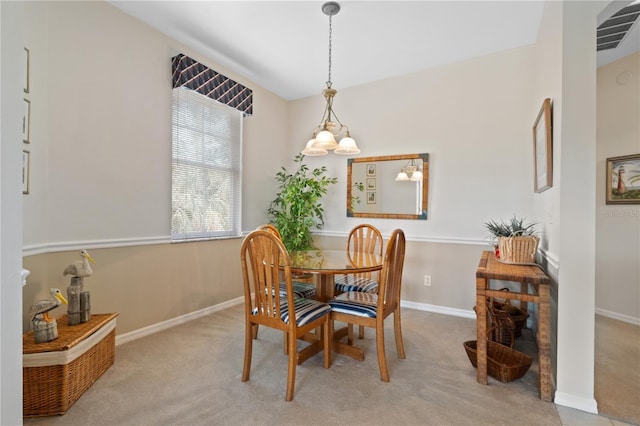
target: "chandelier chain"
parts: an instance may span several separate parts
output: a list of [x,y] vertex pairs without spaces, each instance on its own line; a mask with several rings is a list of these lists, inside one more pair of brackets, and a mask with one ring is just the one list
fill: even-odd
[[328,55],[328,80],[326,83],[328,88],[331,88],[332,84],[331,79],[332,55],[332,16],[330,13],[329,18],[329,34]]

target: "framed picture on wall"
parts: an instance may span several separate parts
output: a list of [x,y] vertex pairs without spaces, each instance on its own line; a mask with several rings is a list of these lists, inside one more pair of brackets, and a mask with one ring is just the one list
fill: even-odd
[[29,93],[29,87],[30,69],[29,71],[30,65],[30,54],[29,50],[25,47],[24,49],[23,58],[23,64],[25,72],[25,78],[23,86],[23,89],[24,93]]
[[23,150],[22,161],[22,190],[23,194],[29,194],[30,174],[30,152],[26,150]]
[[607,158],[606,163],[607,168],[606,177],[606,204],[640,204],[640,154]]
[[374,164],[367,164],[366,167],[366,176],[371,177],[375,177],[376,175],[376,165]]
[[24,107],[23,114],[22,131],[23,143],[30,143],[30,101],[25,98],[23,103]]
[[370,204],[376,204],[376,192],[367,192],[367,203]]
[[552,159],[552,120],[551,99],[548,98],[544,100],[541,108],[533,126],[534,167],[534,191],[538,193],[542,192],[552,187],[553,178]]
[[367,188],[367,190],[375,190],[376,188],[376,179],[374,178],[367,178],[366,182]]

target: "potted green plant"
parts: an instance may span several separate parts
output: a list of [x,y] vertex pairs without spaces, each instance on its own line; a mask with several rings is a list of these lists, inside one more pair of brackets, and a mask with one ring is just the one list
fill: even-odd
[[324,224],[323,217],[324,210],[320,202],[321,198],[326,194],[329,186],[338,182],[337,178],[324,176],[327,170],[325,165],[319,168],[310,169],[304,162],[304,154],[298,154],[293,161],[298,164],[296,171],[290,174],[284,166],[276,175],[276,180],[279,185],[276,197],[271,203],[268,212],[271,223],[277,227],[287,250],[293,251],[313,249],[311,230],[318,229]]
[[499,220],[492,220],[484,224],[490,235],[490,238],[494,245],[496,252],[496,257],[500,260],[506,263],[535,263],[535,256],[539,242],[539,238],[535,226],[538,224],[534,222],[525,222],[526,218],[518,218],[515,214],[509,221]]

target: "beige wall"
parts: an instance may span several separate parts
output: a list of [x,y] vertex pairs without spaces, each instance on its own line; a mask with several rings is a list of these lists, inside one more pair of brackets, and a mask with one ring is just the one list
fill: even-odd
[[[25,311],[37,297],[46,297],[48,287],[69,285],[59,274],[77,255],[77,248],[88,247],[96,260],[92,298],[94,312],[107,309],[120,311],[119,332],[143,327],[224,301],[222,295],[238,297],[240,293],[225,293],[213,279],[206,286],[209,297],[197,298],[198,303],[184,303],[202,290],[199,280],[162,273],[149,269],[149,280],[128,280],[124,275],[127,270],[141,270],[132,251],[158,251],[153,258],[159,265],[184,264],[185,269],[200,267],[186,258],[183,246],[164,244],[169,235],[170,92],[169,57],[185,48],[109,5],[93,2],[65,3],[28,3],[27,12],[34,17],[27,29],[35,58],[34,93],[40,106],[34,117],[38,176],[34,176],[34,193],[25,200],[25,246],[29,254],[24,263],[33,271],[24,299]],[[345,118],[368,156],[428,151],[430,155],[429,221],[372,221],[387,237],[393,228],[403,227],[410,242],[404,288],[406,301],[471,312],[474,302],[474,273],[481,250],[487,249],[483,222],[493,217],[507,217],[515,213],[530,216],[531,154],[529,147],[530,102],[533,78],[533,48],[526,47],[339,91],[335,108],[350,111]],[[255,89],[255,115],[245,120],[243,229],[251,229],[266,220],[266,210],[275,190],[272,178],[282,164],[287,165],[305,141],[317,109],[319,96],[288,103],[238,78]],[[325,199],[326,225],[320,235],[342,239],[358,220],[344,217],[346,157],[307,158],[310,165],[325,165],[340,181]],[[138,312],[144,297],[157,297],[162,308],[148,315]],[[237,269],[234,257],[217,265],[221,268]],[[203,247],[225,250],[224,242],[214,241]],[[424,274],[432,275],[432,287],[423,287]],[[120,275],[110,286],[111,293],[103,294],[101,288]],[[119,262],[101,261],[102,251]],[[276,138],[283,129],[289,129],[289,138]],[[179,295],[167,290],[179,286]],[[383,94],[384,103],[373,102]]]
[[[237,298],[243,295],[241,272],[239,265],[240,238],[215,241],[97,249],[89,251],[96,262],[93,275],[84,279],[84,288],[91,293],[91,309],[93,313],[118,312],[117,334],[121,334],[136,330]],[[30,301],[37,300],[49,287],[58,287],[65,293],[70,280],[69,276],[63,277],[62,272],[66,266],[79,258],[78,252],[58,252],[26,257],[23,265],[31,271],[28,285],[24,288],[23,295],[27,309]],[[53,312],[57,316],[66,312],[66,308],[62,306]],[[27,330],[30,322],[25,318],[23,325]]]
[[24,266],[32,271],[23,293],[23,330],[28,329],[28,308],[38,299],[47,298],[49,287],[67,288],[70,279],[61,275],[65,267],[78,258],[79,248],[88,248],[96,261],[93,276],[86,279],[86,287],[91,291],[93,312],[119,312],[118,334],[161,322],[242,296],[238,258],[240,239],[170,245],[171,83],[170,57],[182,51],[254,90],[254,115],[245,119],[243,155],[243,224],[249,229],[265,221],[267,207],[276,184],[264,176],[274,176],[286,158],[281,135],[287,124],[287,105],[285,101],[251,82],[234,74],[104,2],[25,2],[24,43],[31,51],[31,193],[23,198]]
[[597,93],[597,191],[596,239],[597,243],[596,284],[596,311],[630,322],[640,324],[640,205],[605,205],[606,181],[606,158],[640,153],[640,53],[636,53],[602,67],[598,68]]
[[181,51],[254,90],[254,115],[245,119],[244,131],[243,182],[244,197],[243,222],[252,226],[262,223],[275,183],[263,177],[276,173],[285,156],[280,135],[287,124],[287,105],[285,101],[253,83],[234,74],[106,3],[107,2],[26,2],[25,44],[31,48],[32,154],[32,193],[24,199],[24,242],[26,250],[45,251],[59,250],[87,242],[91,243],[109,241],[124,244],[133,240],[166,240],[170,233],[171,57]]

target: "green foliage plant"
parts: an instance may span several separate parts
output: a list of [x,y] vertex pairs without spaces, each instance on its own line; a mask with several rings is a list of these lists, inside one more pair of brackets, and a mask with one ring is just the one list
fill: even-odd
[[291,173],[284,167],[277,173],[275,178],[279,185],[276,197],[271,203],[268,209],[268,215],[271,222],[277,228],[288,251],[308,250],[313,248],[313,239],[311,233],[312,229],[319,229],[324,223],[323,216],[324,210],[320,201],[327,192],[329,186],[338,182],[337,178],[324,176],[327,171],[326,166],[311,170],[304,162],[304,154],[298,154],[293,161],[298,164],[295,172]]
[[501,221],[492,220],[484,224],[489,233],[492,241],[497,241],[498,237],[507,237],[530,236],[537,236],[537,232],[535,228],[537,224],[536,222],[525,223],[526,218],[518,218],[515,214],[509,221],[499,220]]
[[[361,203],[361,200],[359,195],[353,195],[351,199],[351,211],[355,211],[355,209],[356,205]],[[355,182],[353,185],[353,193],[364,192],[364,186],[363,182]]]

